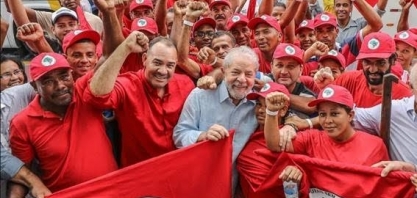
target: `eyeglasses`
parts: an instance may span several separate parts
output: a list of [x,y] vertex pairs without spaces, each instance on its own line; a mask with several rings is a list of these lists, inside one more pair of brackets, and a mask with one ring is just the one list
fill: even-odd
[[209,38],[213,38],[215,34],[215,32],[211,31],[205,32],[201,31],[197,31],[195,34],[195,37],[205,38],[203,37],[207,36]]
[[17,69],[12,72],[6,72],[0,75],[0,78],[3,79],[8,80],[14,75],[18,75],[22,74],[23,71],[21,69]]
[[387,63],[387,61],[383,59],[375,61],[376,62],[371,62],[371,61],[364,59],[362,62],[363,65],[366,66],[376,65],[378,67],[382,67],[386,65]]

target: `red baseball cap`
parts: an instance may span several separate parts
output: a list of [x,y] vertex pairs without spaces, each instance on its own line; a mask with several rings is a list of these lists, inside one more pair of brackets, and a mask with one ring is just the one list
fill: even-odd
[[280,43],[276,48],[273,55],[273,59],[275,59],[287,57],[295,59],[298,63],[303,64],[304,64],[303,58],[304,52],[300,48],[295,45],[287,43]]
[[265,98],[269,93],[274,92],[279,92],[283,93],[289,97],[290,95],[289,91],[288,90],[284,85],[273,82],[269,82],[268,84],[267,82],[259,92],[253,92],[248,94],[247,97],[248,100],[255,100],[259,98],[259,97],[263,97]]
[[359,54],[356,59],[359,60],[369,58],[387,58],[391,56],[392,54],[396,52],[396,46],[394,41],[391,37],[391,36],[385,33],[381,32],[375,32],[373,33],[368,34],[370,35],[365,36],[360,49]]
[[194,32],[198,29],[203,25],[208,25],[214,28],[215,30],[216,26],[216,21],[212,18],[208,17],[200,19],[196,22],[195,23],[192,29],[192,32]]
[[317,99],[312,101],[308,104],[309,107],[313,107],[323,102],[332,102],[347,106],[352,109],[353,109],[354,105],[353,97],[351,93],[345,88],[341,86],[330,84],[320,91],[319,95]]
[[345,58],[342,54],[335,50],[330,50],[327,54],[320,57],[318,61],[320,62],[327,59],[332,59],[336,61],[344,68],[346,67],[346,62]]
[[396,42],[403,42],[413,47],[413,48],[417,49],[417,35],[408,30],[406,31],[399,32],[395,35],[394,40]]
[[151,9],[153,9],[153,4],[151,0],[133,0],[130,4],[129,10],[130,12],[135,9],[141,7],[147,7]]
[[133,31],[145,31],[151,34],[158,34],[158,28],[156,23],[154,20],[154,19],[148,17],[144,17],[142,18],[137,18],[132,22],[131,29]]
[[80,40],[86,39],[90,40],[96,45],[101,41],[99,33],[93,30],[76,30],[74,31],[69,32],[71,33],[66,34],[63,40],[63,42],[62,47],[64,51],[65,54],[69,46],[74,44]]
[[35,81],[42,77],[43,76],[47,73],[53,70],[60,69],[71,69],[71,68],[68,62],[64,56],[60,54],[54,53],[41,53],[31,60],[29,66],[31,78]]
[[261,17],[257,17],[250,20],[248,24],[248,27],[253,30],[255,30],[258,25],[262,23],[264,23],[272,27],[278,31],[278,32],[282,32],[281,29],[281,28],[276,18],[268,15],[262,15]]
[[227,22],[227,26],[226,26],[229,31],[236,25],[240,24],[247,25],[249,21],[247,17],[245,15],[239,14],[234,14],[233,16],[229,18]]
[[305,29],[314,30],[314,21],[312,20],[303,20],[299,26],[295,31],[296,35],[297,34],[302,30]]
[[318,14],[314,19],[314,28],[316,28],[323,25],[331,25],[337,28],[337,21],[336,17],[332,14],[325,12],[327,13]]
[[417,35],[417,28],[410,28],[409,31]]
[[215,5],[222,4],[226,5],[230,7],[231,7],[231,4],[229,0],[216,0],[212,1],[209,5],[209,9],[211,10]]

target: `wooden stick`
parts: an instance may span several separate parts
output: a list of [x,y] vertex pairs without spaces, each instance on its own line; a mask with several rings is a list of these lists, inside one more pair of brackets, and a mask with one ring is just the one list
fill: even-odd
[[398,78],[394,75],[391,73],[387,74],[385,74],[383,78],[383,96],[382,100],[381,117],[380,135],[384,142],[387,148],[389,154],[390,150],[390,134],[391,114],[392,92],[392,84],[393,82],[398,83]]

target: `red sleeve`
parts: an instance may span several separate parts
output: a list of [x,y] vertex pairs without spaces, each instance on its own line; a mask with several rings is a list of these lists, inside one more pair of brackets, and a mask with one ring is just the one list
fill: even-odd
[[144,68],[142,60],[141,54],[136,53],[132,53],[128,55],[128,56],[124,62],[122,67],[120,71],[120,75],[121,74],[128,72],[136,72],[139,70]]
[[92,94],[90,86],[88,86],[85,90],[83,95],[83,99],[84,101],[89,103],[95,107],[101,109],[116,109],[119,105],[119,103],[123,102],[125,99],[126,93],[126,89],[128,89],[130,84],[131,85],[136,85],[140,83],[141,82],[135,82],[132,78],[133,75],[131,73],[127,73],[127,74],[119,76],[117,79],[113,89],[109,94],[104,95],[100,96],[96,96]]
[[320,90],[316,84],[313,78],[309,76],[300,76],[300,78],[299,78],[301,82],[302,83],[309,89],[315,93],[315,94],[319,94],[320,92]]
[[316,61],[311,61],[309,62],[308,62],[303,65],[303,69],[302,74],[304,76],[311,76],[311,72],[313,71],[317,71],[318,69],[318,62]]
[[311,139],[312,134],[311,130],[305,130],[307,131],[298,132],[296,136],[292,141],[294,150],[294,154],[302,154],[306,155],[308,154],[307,150],[309,147],[309,143]]
[[34,148],[32,147],[28,136],[29,136],[27,132],[19,129],[18,125],[20,124],[18,123],[23,121],[19,119],[12,119],[10,126],[10,146],[12,150],[12,154],[18,158],[25,163],[30,163],[34,159],[35,153]]
[[368,148],[372,148],[373,150],[373,151],[369,156],[366,163],[362,164],[364,165],[368,165],[370,166],[381,161],[389,161],[389,155],[387,149],[382,140],[383,139],[376,139],[376,142],[375,140],[371,141],[367,141],[370,143],[375,143],[374,147],[370,145]]
[[342,54],[345,58],[346,62],[346,66],[348,66],[354,62],[356,61],[356,57],[359,55],[359,51],[362,44],[361,35],[360,37],[361,32],[360,30],[360,32],[356,34],[356,37],[350,40],[347,44],[343,46],[341,52]]
[[201,77],[206,75],[215,69],[212,67],[213,66],[203,64],[199,64],[200,68],[200,75]]
[[352,94],[353,95],[357,86],[357,83],[360,82],[359,78],[363,78],[365,77],[360,75],[362,75],[362,71],[346,71],[335,80],[333,84],[337,85],[342,86],[349,90]]

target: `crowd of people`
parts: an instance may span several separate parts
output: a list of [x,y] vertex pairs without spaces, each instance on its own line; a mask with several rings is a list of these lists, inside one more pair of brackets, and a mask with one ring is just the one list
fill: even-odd
[[[53,12],[39,11],[23,6],[22,0],[5,0],[6,5],[17,27],[16,37],[24,43],[34,57],[26,67],[21,61],[1,54],[1,192],[10,197],[24,197],[29,193],[35,197],[41,197],[129,166],[202,141],[217,141],[229,137],[229,132],[234,129],[232,161],[232,169],[232,197],[267,197],[256,192],[250,186],[253,170],[270,166],[258,161],[253,150],[266,148],[273,152],[291,152],[331,161],[382,168],[381,176],[385,177],[392,171],[416,172],[409,181],[417,187],[417,66],[413,66],[413,59],[417,54],[417,27],[408,27],[408,12],[414,1],[401,0],[402,11],[395,36],[380,31],[383,25],[381,17],[385,12],[387,0],[379,0],[373,8],[364,0],[334,0],[334,13],[325,12],[315,0],[304,1],[288,0],[286,4],[272,0],[261,0],[258,11],[251,5],[246,13],[241,12],[244,2],[233,0],[194,1],[184,0],[94,0],[94,5],[99,11],[97,15],[83,9],[80,0],[59,0],[62,7]],[[386,121],[382,117],[384,86],[384,75],[395,75],[399,83],[392,83],[391,119]],[[303,173],[298,166],[286,166],[279,179],[300,183]],[[382,122],[391,122],[389,140],[383,139]],[[10,24],[1,19],[1,45]],[[351,17],[354,8],[363,16],[356,19]]]

